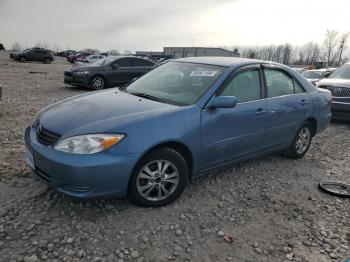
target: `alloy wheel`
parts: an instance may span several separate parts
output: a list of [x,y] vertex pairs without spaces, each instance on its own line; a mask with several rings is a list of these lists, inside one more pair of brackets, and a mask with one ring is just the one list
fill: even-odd
[[156,160],[146,164],[137,175],[136,184],[138,193],[144,198],[150,201],[159,201],[168,198],[176,189],[179,183],[180,175],[179,177],[179,172],[175,165],[171,162],[167,160]]
[[309,129],[310,128],[304,127],[299,131],[298,136],[296,142],[296,150],[298,154],[303,154],[308,147],[310,142],[311,137],[311,133]]
[[96,90],[103,89],[104,87],[104,79],[101,77],[94,77],[91,82],[91,84],[92,88]]

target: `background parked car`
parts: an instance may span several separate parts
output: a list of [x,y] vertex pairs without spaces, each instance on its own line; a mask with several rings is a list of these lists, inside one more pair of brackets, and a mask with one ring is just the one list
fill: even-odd
[[93,63],[100,59],[106,58],[105,57],[104,55],[90,55],[82,59],[78,58],[77,61],[78,62],[89,63]]
[[350,120],[350,62],[342,66],[336,70],[327,78],[320,80],[317,84],[318,87],[330,90],[332,93],[333,99],[332,108],[333,118],[336,119],[346,120]]
[[92,54],[85,52],[77,52],[72,54],[71,53],[68,57],[67,55],[67,61],[71,62],[69,63],[74,63],[79,59],[83,59],[88,56]]
[[13,59],[21,62],[32,61],[41,61],[47,64],[51,63],[54,59],[54,57],[52,51],[42,48],[33,48],[29,49],[24,50],[26,51],[20,52],[12,53],[12,57]]
[[76,53],[76,51],[72,50],[64,50],[66,51],[58,52],[58,56],[64,57],[68,57],[70,55],[74,53]]
[[305,68],[293,67],[292,69],[297,72],[299,73],[303,73],[301,72],[305,71]]
[[311,83],[315,85],[317,82],[325,77],[324,75],[324,71],[318,70],[306,70],[301,72],[301,74]]
[[151,61],[145,59],[129,56],[109,56],[105,58],[98,60],[94,63],[90,64],[82,65],[78,67],[73,67],[64,73],[64,82],[71,85],[89,87],[94,90],[98,90],[109,87],[123,86],[125,85],[135,78],[139,77],[153,69],[157,64]]

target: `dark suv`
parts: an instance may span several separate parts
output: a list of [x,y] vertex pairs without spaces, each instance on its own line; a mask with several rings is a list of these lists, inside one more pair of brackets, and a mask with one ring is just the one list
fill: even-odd
[[74,67],[64,73],[64,82],[73,86],[79,86],[88,87],[94,90],[99,90],[108,87],[121,87],[125,85],[135,78],[139,77],[153,69],[157,64],[151,61],[137,57],[127,56],[111,56],[98,60],[94,63],[80,66]]
[[22,51],[24,52],[13,53],[12,56],[13,59],[21,62],[32,61],[39,61],[43,62],[47,64],[51,63],[54,59],[54,57],[51,51],[46,49],[40,48],[33,48]]

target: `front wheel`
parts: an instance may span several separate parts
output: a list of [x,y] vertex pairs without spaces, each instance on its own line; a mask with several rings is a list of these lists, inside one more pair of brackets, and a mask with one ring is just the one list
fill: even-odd
[[22,63],[26,62],[26,58],[24,57],[20,57],[19,61]]
[[157,207],[166,205],[176,200],[183,192],[187,184],[189,174],[187,165],[182,155],[173,149],[163,148],[149,153],[138,163],[132,175],[129,185],[129,197],[136,204],[147,207]]
[[105,81],[103,77],[99,76],[96,76],[91,79],[90,86],[92,90],[101,90],[105,88]]
[[300,128],[297,133],[290,147],[285,153],[285,155],[291,158],[298,159],[302,158],[307,152],[311,144],[313,131],[313,128],[310,122],[306,121]]

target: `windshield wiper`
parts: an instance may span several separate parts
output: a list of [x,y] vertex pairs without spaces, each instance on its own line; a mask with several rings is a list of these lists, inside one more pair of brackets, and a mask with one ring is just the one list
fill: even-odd
[[148,94],[137,92],[130,92],[130,94],[140,97],[148,99],[155,101],[161,102],[164,103],[164,101],[163,100],[159,98]]

